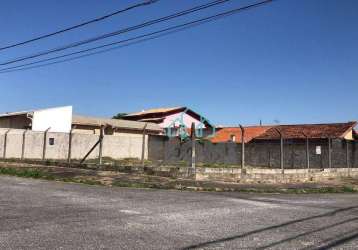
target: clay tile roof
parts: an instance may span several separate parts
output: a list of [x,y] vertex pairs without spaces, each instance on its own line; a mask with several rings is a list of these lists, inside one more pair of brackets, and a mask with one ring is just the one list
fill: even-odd
[[314,138],[318,139],[322,138],[343,138],[348,132],[352,130],[355,125],[356,127],[357,122],[349,122],[347,123],[342,123],[320,124],[313,124],[291,125],[281,125],[275,126],[269,129],[261,135],[255,138],[256,139],[262,140],[279,139],[279,135],[276,129],[282,132],[284,138],[289,139],[305,139],[305,135],[310,138]]
[[[215,136],[209,139],[211,142],[216,143],[228,142],[231,141],[231,136],[235,135],[235,141],[236,143],[240,143],[242,142],[241,135],[241,129],[238,127],[225,127],[216,132]],[[245,138],[244,142],[248,142],[250,141],[256,137],[264,133],[273,126],[251,126],[249,127],[245,127]]]
[[130,113],[124,116],[124,117],[141,116],[151,114],[161,114],[170,112],[180,110],[185,110],[185,107],[170,107],[166,108],[157,108],[145,110],[140,112]]

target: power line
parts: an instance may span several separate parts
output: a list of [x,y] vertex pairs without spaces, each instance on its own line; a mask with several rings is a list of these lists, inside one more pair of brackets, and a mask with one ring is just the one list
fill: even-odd
[[148,1],[136,4],[120,10],[118,10],[109,14],[78,24],[73,26],[56,31],[48,34],[37,37],[24,41],[9,45],[4,47],[0,47],[0,51],[16,47],[36,41],[53,36],[69,31],[88,25],[97,22],[102,21],[113,16],[117,15],[130,10],[140,7],[149,5],[154,3],[158,1],[159,0],[150,0]]
[[[185,23],[142,35],[119,41],[83,50],[59,56],[30,63],[6,68],[0,70],[0,74],[3,73],[8,73],[16,71],[20,71],[25,70],[42,67],[78,59],[94,55],[111,51],[117,49],[140,43],[174,33],[200,25],[209,22],[235,14],[239,12],[265,4],[266,4],[275,0],[268,0],[264,1],[234,9],[211,16],[204,18]],[[30,67],[26,67],[23,66],[27,66],[40,63],[57,59],[98,49],[119,44],[126,42],[130,42],[127,44],[95,52],[90,53],[67,59],[39,65],[34,66]],[[20,66],[25,68],[18,69]]]
[[182,16],[186,15],[220,4],[224,3],[231,0],[217,0],[212,2],[192,8],[179,12],[160,18],[148,21],[138,25],[133,26],[95,37],[78,42],[72,43],[68,45],[37,53],[32,55],[11,60],[0,64],[0,66],[8,65],[13,63],[30,59],[57,52],[64,50],[93,42],[114,36],[115,36],[135,30],[158,23],[162,22]]

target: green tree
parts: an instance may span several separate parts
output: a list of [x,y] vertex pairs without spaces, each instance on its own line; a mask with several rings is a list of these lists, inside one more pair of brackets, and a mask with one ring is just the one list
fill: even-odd
[[119,113],[115,115],[111,118],[114,119],[121,119],[126,115],[128,114],[126,113]]

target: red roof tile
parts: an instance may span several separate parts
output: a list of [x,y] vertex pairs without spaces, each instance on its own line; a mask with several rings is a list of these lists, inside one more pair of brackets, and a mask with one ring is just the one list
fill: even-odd
[[278,129],[282,133],[284,138],[289,139],[304,139],[305,135],[311,138],[317,138],[315,139],[324,138],[343,138],[348,132],[352,130],[357,123],[355,122],[350,122],[346,123],[342,123],[322,124],[313,124],[291,125],[281,125],[275,126],[269,129],[264,133],[254,139],[264,140],[279,139],[279,133],[275,130]]
[[[232,140],[231,136],[235,136],[235,141],[236,143],[240,143],[242,142],[241,135],[241,129],[238,127],[225,127],[216,132],[215,136],[211,138],[210,139],[211,142],[216,143],[228,142]],[[252,126],[248,127],[245,127],[245,134],[244,138],[245,138],[244,142],[248,142],[250,141],[256,137],[262,134],[272,127],[272,126]]]

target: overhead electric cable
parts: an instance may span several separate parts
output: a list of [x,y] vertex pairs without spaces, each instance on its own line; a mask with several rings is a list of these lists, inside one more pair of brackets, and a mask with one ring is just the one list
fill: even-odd
[[57,35],[66,32],[97,22],[102,21],[111,17],[128,11],[136,8],[149,5],[154,3],[158,1],[159,0],[150,0],[144,2],[133,5],[120,10],[118,10],[109,14],[78,24],[73,26],[62,29],[48,34],[33,38],[20,42],[2,47],[0,47],[0,51],[16,47],[23,45],[43,39]]
[[98,36],[78,42],[73,43],[60,47],[45,51],[40,52],[35,54],[11,60],[0,64],[2,66],[10,64],[21,61],[27,60],[45,55],[61,51],[67,49],[72,48],[100,40],[125,33],[158,23],[182,16],[190,14],[194,12],[199,11],[231,0],[217,0],[212,2],[192,8],[179,12],[160,18],[148,21],[138,25],[133,26],[102,35]]
[[[275,0],[268,0],[260,2],[254,4],[248,5],[228,11],[204,18],[185,23],[142,35],[119,41],[83,50],[59,56],[21,65],[5,68],[0,70],[0,74],[3,73],[7,73],[17,71],[25,70],[47,66],[60,63],[74,60],[106,52],[125,47],[150,40],[187,29],[196,26],[235,14],[238,12],[262,5],[273,1]],[[126,42],[130,42],[130,43],[112,48],[90,53],[83,55],[71,58],[50,63],[43,64],[34,66],[17,69],[17,68],[31,65],[53,60],[57,59],[98,49],[119,44]]]

